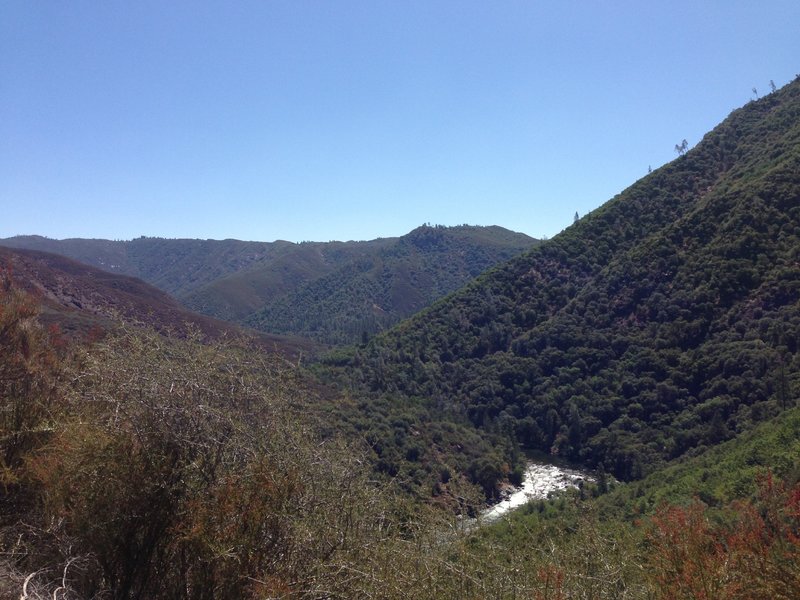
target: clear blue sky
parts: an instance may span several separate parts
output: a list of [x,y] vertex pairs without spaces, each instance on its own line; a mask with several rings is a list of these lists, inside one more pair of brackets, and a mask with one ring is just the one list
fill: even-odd
[[423,223],[500,225],[536,236],[551,236],[645,174],[675,157],[674,145],[686,137],[691,146],[734,109],[768,90],[771,79],[780,87],[800,73],[800,1],[608,1],[501,2],[380,0],[348,1],[53,1],[1,0],[0,13],[0,238],[17,234],[124,239],[141,236],[301,240],[364,239],[402,234]]

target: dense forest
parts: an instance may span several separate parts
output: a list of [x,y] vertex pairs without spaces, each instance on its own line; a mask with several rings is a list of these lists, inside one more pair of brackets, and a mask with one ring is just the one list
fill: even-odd
[[190,309],[209,316],[253,327],[267,334],[283,334],[329,344],[354,343],[378,333],[460,287],[480,273],[530,248],[537,240],[501,227],[468,226],[449,227],[424,225],[404,236],[359,242],[247,242],[236,240],[167,239],[143,237],[128,241],[85,239],[54,240],[37,236],[21,236],[0,240],[0,244],[11,248],[43,251],[63,255],[112,273],[138,277],[168,293]]
[[475,282],[362,347],[336,353],[327,358],[330,371],[356,390],[365,390],[390,406],[424,405],[426,409],[508,441],[507,446],[537,449],[607,471],[623,480],[638,479],[668,461],[722,442],[794,405],[800,386],[800,81],[735,111],[689,152],[641,180],[555,238],[478,278]]
[[370,256],[348,263],[331,273],[307,283],[278,298],[247,318],[245,322],[257,329],[272,333],[299,335],[330,344],[356,343],[367,339],[428,306],[438,299],[456,290],[488,268],[511,258],[533,245],[534,240],[498,227],[449,227],[425,225],[418,228]]

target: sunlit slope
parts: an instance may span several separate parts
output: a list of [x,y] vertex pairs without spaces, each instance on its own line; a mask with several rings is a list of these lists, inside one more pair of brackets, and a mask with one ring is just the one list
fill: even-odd
[[474,283],[351,354],[348,375],[371,390],[392,393],[399,403],[406,397],[424,397],[481,429],[506,435],[525,445],[605,469],[624,479],[641,477],[663,461],[717,444],[791,406],[800,391],[800,117],[800,80],[736,111],[684,155],[642,179],[555,238],[479,278]]
[[274,333],[291,333],[334,344],[360,342],[426,307],[447,294],[457,290],[482,272],[517,255],[533,246],[537,242],[525,235],[497,227],[478,227],[474,226],[442,227],[423,226],[371,253],[347,262],[323,276],[306,282],[271,300],[244,321],[248,325]]

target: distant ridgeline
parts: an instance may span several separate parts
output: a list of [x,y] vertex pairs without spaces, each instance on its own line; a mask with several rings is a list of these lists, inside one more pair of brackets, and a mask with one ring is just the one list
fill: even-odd
[[367,338],[410,316],[442,297],[458,289],[482,272],[519,254],[534,245],[535,239],[497,227],[460,227],[422,226],[372,253],[346,262],[331,272],[295,288],[246,319],[246,323],[258,329],[275,333],[290,333],[329,343],[366,342]]
[[[416,406],[508,441],[604,469],[623,479],[639,478],[669,459],[701,452],[796,404],[800,385],[800,80],[735,111],[691,150],[642,179],[556,237],[478,278],[466,287],[361,347],[333,354],[327,359],[330,374],[393,407]],[[406,459],[425,461],[425,452],[406,454]],[[389,428],[377,441],[390,441]],[[430,457],[443,450],[434,443]]]
[[175,296],[188,308],[218,318],[248,325],[265,332],[307,337],[326,343],[359,343],[457,289],[482,272],[527,250],[537,242],[533,238],[498,227],[459,226],[447,227],[425,225],[400,238],[385,238],[362,242],[247,242],[235,240],[175,240],[143,237],[130,241],[81,239],[53,240],[36,236],[21,236],[0,241],[1,245],[58,253],[111,272],[136,276]]

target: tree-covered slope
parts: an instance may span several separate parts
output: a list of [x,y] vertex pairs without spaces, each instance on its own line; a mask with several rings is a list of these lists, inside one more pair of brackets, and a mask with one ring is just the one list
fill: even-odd
[[106,271],[137,277],[174,296],[178,297],[228,274],[247,268],[258,262],[277,259],[295,245],[288,242],[253,242],[233,240],[168,239],[143,236],[130,241],[76,238],[59,240],[32,235],[0,239],[0,245],[15,248],[42,251],[62,255]]
[[404,397],[421,397],[486,431],[512,436],[523,445],[603,467],[623,479],[640,477],[664,461],[719,443],[796,402],[800,383],[800,80],[734,112],[689,152],[641,180],[555,238],[479,278],[475,282],[371,342],[368,347],[335,357],[331,364],[348,364],[346,376],[375,392],[393,395],[400,404]]
[[110,272],[137,277],[174,296],[191,310],[224,320],[251,325],[267,333],[303,335],[328,343],[355,342],[365,333],[372,335],[458,288],[483,271],[530,248],[536,241],[525,235],[497,227],[421,227],[400,238],[381,238],[369,241],[329,242],[254,242],[230,240],[169,239],[144,237],[128,241],[93,239],[54,240],[38,236],[20,236],[0,240],[0,245],[60,254]]
[[385,238],[362,242],[307,242],[292,245],[286,251],[270,260],[263,260],[247,268],[230,273],[184,295],[180,298],[186,305],[200,312],[231,321],[244,322],[249,316],[278,299],[293,292],[299,287],[335,272],[344,266],[371,257],[387,246],[395,242],[397,238]]
[[285,241],[263,242],[232,240],[170,239],[143,236],[129,241],[79,238],[58,240],[37,236],[18,236],[0,240],[2,246],[48,252],[62,255],[106,271],[140,278],[179,299],[192,308],[210,315],[235,320],[263,306],[265,296],[279,295],[307,280],[322,276],[354,258],[373,253],[395,239],[381,239],[364,242],[306,242],[298,244]]
[[530,237],[498,227],[459,226],[450,228],[422,226],[372,253],[347,262],[324,276],[308,282],[273,300],[244,321],[251,326],[273,333],[292,333],[330,343],[352,343],[373,335],[422,309],[447,294],[456,290],[488,268],[511,258],[535,243]]
[[734,501],[755,497],[759,479],[769,474],[794,486],[800,479],[800,407],[794,407],[740,435],[715,446],[697,456],[680,458],[640,481],[626,485],[616,486],[607,494],[597,498],[599,509],[608,517],[629,519],[638,515],[651,513],[664,503],[685,504],[697,499],[712,507],[721,507]]

